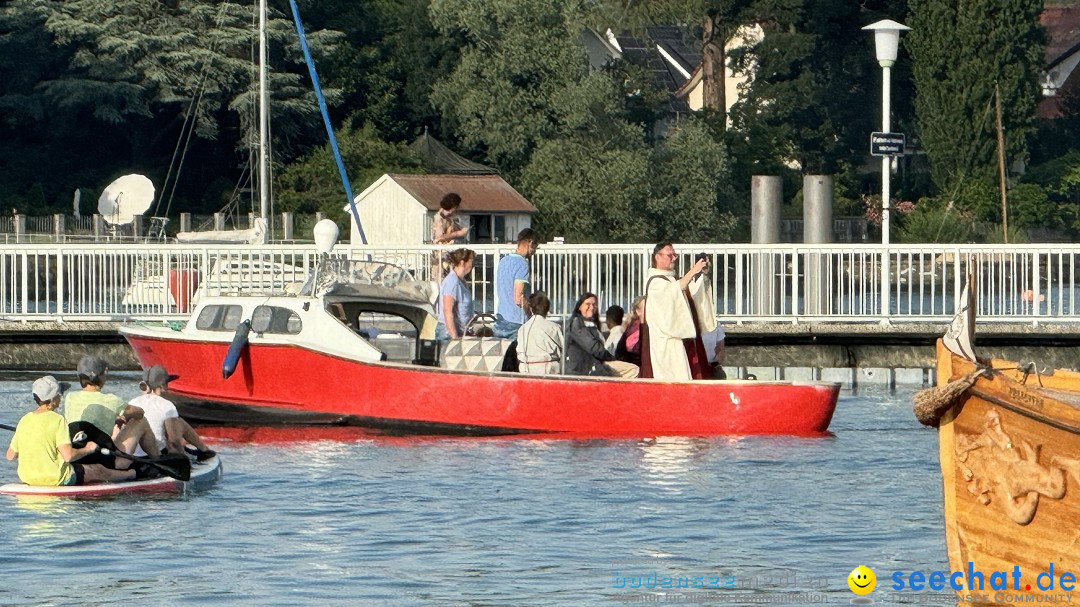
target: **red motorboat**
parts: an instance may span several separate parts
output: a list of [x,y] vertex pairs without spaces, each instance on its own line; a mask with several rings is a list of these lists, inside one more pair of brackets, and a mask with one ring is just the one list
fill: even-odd
[[[328,260],[299,295],[203,295],[184,329],[127,324],[121,330],[144,368],[160,363],[180,377],[169,385],[182,415],[196,422],[230,424],[345,424],[399,432],[476,435],[569,433],[574,435],[623,436],[751,434],[825,434],[836,406],[840,384],[734,380],[669,382],[660,380],[561,376],[538,376],[490,370],[500,368],[503,343],[493,338],[466,338],[441,355],[433,337],[436,322],[428,284],[414,281],[406,270],[384,263]],[[222,370],[235,364],[235,373],[226,379]],[[250,335],[241,327],[249,322]]]

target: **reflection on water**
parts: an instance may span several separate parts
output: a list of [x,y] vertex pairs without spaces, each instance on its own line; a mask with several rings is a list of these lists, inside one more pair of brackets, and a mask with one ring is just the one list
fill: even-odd
[[[882,577],[894,570],[938,570],[946,567],[935,434],[917,425],[910,413],[910,393],[843,392],[829,437],[671,437],[634,439],[411,438],[372,435],[354,428],[201,429],[222,456],[226,475],[212,490],[194,496],[152,500],[136,497],[88,501],[49,498],[34,502],[0,495],[1,565],[10,584],[0,585],[0,605],[70,604],[73,598],[92,604],[202,604],[259,607],[328,601],[336,605],[614,605],[628,597],[613,585],[614,561],[648,559],[645,568],[678,575],[728,575],[767,581],[775,572],[791,572],[801,579],[827,580],[830,599],[845,602],[852,597],[843,580],[855,565],[866,564]],[[11,422],[28,409],[29,380],[0,382],[0,421]],[[126,398],[136,395],[133,377],[115,386]],[[14,465],[0,466],[0,483],[15,480]],[[758,582],[765,590],[780,588],[773,581]]]

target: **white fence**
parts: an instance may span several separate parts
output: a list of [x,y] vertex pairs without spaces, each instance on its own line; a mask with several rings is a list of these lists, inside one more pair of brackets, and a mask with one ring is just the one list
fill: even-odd
[[[1077,287],[1080,245],[955,246],[805,245],[678,245],[680,268],[689,268],[696,253],[705,252],[713,258],[712,280],[719,318],[726,321],[802,323],[806,322],[945,321],[952,316],[969,263],[975,265],[979,277],[978,310],[980,322],[1080,321],[1080,291]],[[317,256],[311,246],[158,246],[68,244],[0,246],[0,320],[110,320],[186,318],[193,300],[203,293],[232,291],[295,292],[313,269]],[[597,293],[602,309],[614,303],[628,309],[634,297],[641,294],[652,245],[543,245],[532,259],[533,287],[549,293],[555,315],[566,315],[583,292]],[[419,280],[431,279],[437,247],[337,247],[334,255],[391,262],[411,270]],[[477,261],[469,279],[478,311],[494,311],[497,260],[512,249],[512,245],[476,245]]]

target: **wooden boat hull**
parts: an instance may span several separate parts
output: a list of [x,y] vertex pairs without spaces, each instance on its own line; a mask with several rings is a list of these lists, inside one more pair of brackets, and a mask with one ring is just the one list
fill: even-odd
[[193,465],[190,481],[183,481],[168,477],[112,483],[105,483],[71,486],[52,487],[32,486],[19,483],[0,485],[0,494],[27,496],[44,496],[82,498],[92,498],[125,495],[160,494],[177,494],[182,495],[207,489],[223,477],[223,468],[220,458],[216,456],[210,459]]
[[[965,586],[957,595],[973,594],[981,598],[973,604],[1000,605],[1041,602],[1073,594],[1060,585],[1062,573],[1080,576],[1080,373],[1056,370],[1048,374],[1025,373],[1013,362],[990,360],[992,373],[979,377],[946,412],[939,425],[940,461],[944,484],[945,531],[951,570],[965,574]],[[937,354],[939,386],[963,377],[975,370],[975,363],[950,353],[939,340]],[[968,567],[985,575],[985,590],[967,588]],[[1007,590],[993,590],[990,585],[991,572],[1007,572]],[[1013,573],[1018,566],[1022,577],[1014,586]]]
[[223,380],[220,371],[229,344],[127,330],[122,331],[144,368],[160,363],[181,377],[170,384],[170,392],[183,398],[178,403],[184,416],[221,423],[336,423],[421,433],[490,434],[567,432],[608,436],[655,435],[778,434],[815,435],[827,432],[838,398],[839,384],[748,381],[714,381],[674,382],[456,371],[399,363],[357,361],[294,344],[251,344],[242,356],[236,373]]

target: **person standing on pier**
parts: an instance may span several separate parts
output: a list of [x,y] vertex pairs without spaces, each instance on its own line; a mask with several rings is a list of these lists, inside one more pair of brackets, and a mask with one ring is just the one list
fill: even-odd
[[[440,208],[433,217],[431,240],[432,244],[443,245],[450,245],[463,243],[466,236],[470,230],[469,226],[461,227],[457,212],[462,202],[461,196],[452,192],[444,195],[440,202]],[[446,272],[449,271],[448,254],[447,250],[434,250],[433,257],[432,280],[441,281]]]
[[675,264],[677,255],[671,242],[661,242],[654,247],[651,266],[647,275],[645,307],[642,322],[641,376],[670,380],[708,379],[713,376],[701,338],[702,332],[715,330],[715,303],[712,299],[709,282],[703,274],[708,266],[708,256],[699,255],[695,264],[680,278],[675,278]]
[[518,234],[515,252],[503,257],[498,264],[496,289],[498,304],[496,319],[494,326],[494,336],[503,339],[517,339],[519,329],[526,321],[527,288],[530,282],[530,269],[528,260],[536,251],[538,244],[538,237],[532,229],[526,227]]

